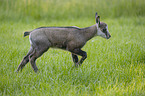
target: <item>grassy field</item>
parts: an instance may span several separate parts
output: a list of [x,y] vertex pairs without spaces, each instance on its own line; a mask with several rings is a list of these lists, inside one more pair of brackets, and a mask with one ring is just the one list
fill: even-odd
[[[36,2],[33,0],[16,0],[18,2],[11,2],[15,0],[1,0],[0,1],[0,45],[0,96],[60,96],[113,96],[145,96],[145,19],[144,21],[145,15],[144,10],[145,0],[113,0],[110,2],[107,0],[102,1],[96,0],[90,0],[90,3],[86,0],[69,0],[71,1],[64,0],[64,3],[57,0],[51,1],[53,0],[40,1]],[[24,56],[26,55],[30,47],[29,41],[29,37],[23,38],[23,32],[35,29],[35,28],[43,26],[70,26],[87,27],[95,24],[95,20],[94,15],[96,10],[101,17],[101,21],[106,22],[112,37],[108,40],[104,39],[100,37],[96,37],[90,40],[85,46],[82,50],[87,51],[88,57],[80,68],[73,68],[73,63],[69,52],[57,49],[51,49],[47,51],[44,55],[37,60],[37,65],[40,72],[37,74],[35,74],[31,67],[32,66],[28,63],[21,73],[15,73],[16,69]],[[108,4],[112,4],[111,6]],[[40,12],[38,11],[43,10]]]

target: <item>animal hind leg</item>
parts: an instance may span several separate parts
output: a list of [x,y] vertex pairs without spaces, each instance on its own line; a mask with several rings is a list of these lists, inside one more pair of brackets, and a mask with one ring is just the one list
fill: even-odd
[[37,66],[36,65],[35,61],[38,57],[37,52],[36,54],[36,50],[35,49],[31,55],[30,53],[29,60],[31,65],[34,71],[37,72],[38,70]]
[[24,67],[29,61],[29,55],[32,54],[33,50],[32,46],[27,54],[23,59],[19,65],[16,71],[17,73],[21,68],[21,71]]
[[[37,66],[36,65],[36,59],[38,58],[45,52],[49,49],[49,46],[45,45],[44,45],[40,44],[42,45],[36,46],[38,47],[34,49],[33,53],[29,55],[29,60],[32,67],[35,72],[39,71],[38,70]],[[42,48],[42,46],[43,46],[43,47]]]

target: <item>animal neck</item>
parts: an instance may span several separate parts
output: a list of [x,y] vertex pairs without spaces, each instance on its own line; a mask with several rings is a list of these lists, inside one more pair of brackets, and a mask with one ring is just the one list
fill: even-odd
[[87,27],[83,29],[83,33],[87,41],[91,39],[95,36],[96,36],[97,32],[97,26],[96,25],[92,25],[94,26]]

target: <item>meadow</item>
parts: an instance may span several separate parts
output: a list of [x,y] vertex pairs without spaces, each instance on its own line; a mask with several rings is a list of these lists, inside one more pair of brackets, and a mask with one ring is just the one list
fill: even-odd
[[[77,0],[61,0],[38,0],[37,2],[34,0],[0,0],[0,96],[68,96],[145,96],[145,18],[145,14],[144,10],[145,0]],[[95,11],[101,16],[101,21],[107,23],[109,31],[112,37],[108,40],[100,37],[96,37],[90,40],[82,49],[87,52],[88,58],[84,62],[79,68],[74,68],[70,52],[58,49],[50,49],[42,56],[36,61],[39,71],[40,72],[36,74],[32,69],[30,63],[26,65],[22,72],[16,73],[15,72],[18,66],[22,59],[27,53],[30,47],[29,37],[23,37],[23,33],[26,31],[29,31],[39,27],[46,26],[77,26],[81,28],[90,26],[95,24]]]

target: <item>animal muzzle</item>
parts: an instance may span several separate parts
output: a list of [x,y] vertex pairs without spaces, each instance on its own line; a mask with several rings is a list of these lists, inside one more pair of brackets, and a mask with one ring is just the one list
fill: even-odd
[[107,34],[106,39],[108,39],[112,36],[110,34]]

